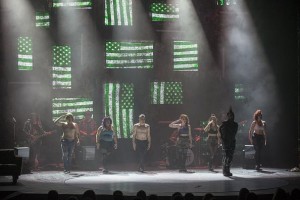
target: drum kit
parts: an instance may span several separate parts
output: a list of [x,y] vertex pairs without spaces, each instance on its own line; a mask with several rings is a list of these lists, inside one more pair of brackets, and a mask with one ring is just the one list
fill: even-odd
[[[178,131],[176,130],[170,134],[167,144],[166,142],[162,147],[164,149],[166,164],[167,168],[177,168],[179,165],[178,161],[179,159],[179,149],[177,145],[176,145],[178,137]],[[205,141],[205,137],[201,137],[201,133],[205,133],[203,128],[194,128],[195,131],[200,132],[193,136],[193,143],[192,148],[187,149],[187,157],[185,165],[188,166],[193,165],[191,164],[195,163],[195,159],[199,160],[199,153],[200,155],[199,148],[201,141]]]

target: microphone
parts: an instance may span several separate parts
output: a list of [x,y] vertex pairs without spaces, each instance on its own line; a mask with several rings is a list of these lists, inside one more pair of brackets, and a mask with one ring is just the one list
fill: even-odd
[[13,116],[12,118],[12,122],[15,123],[16,123],[16,120]]

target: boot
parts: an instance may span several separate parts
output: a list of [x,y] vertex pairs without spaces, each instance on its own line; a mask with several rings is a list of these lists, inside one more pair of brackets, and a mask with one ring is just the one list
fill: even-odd
[[232,172],[231,174],[229,166],[223,166],[223,175],[227,177],[232,176]]

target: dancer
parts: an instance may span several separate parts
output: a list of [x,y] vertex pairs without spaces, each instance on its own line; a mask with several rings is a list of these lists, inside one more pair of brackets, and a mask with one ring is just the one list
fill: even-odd
[[151,145],[150,127],[148,123],[147,125],[145,122],[145,115],[143,114],[142,113],[139,117],[139,123],[134,124],[133,131],[133,141],[132,139],[133,145],[133,150],[137,152],[139,161],[138,171],[143,172],[144,172],[144,163],[147,152],[150,149]]
[[252,123],[250,127],[249,134],[249,139],[251,144],[253,144],[255,151],[255,160],[256,164],[255,169],[257,170],[261,170],[261,155],[264,144],[266,147],[267,141],[266,126],[266,122],[264,121],[262,121],[262,112],[261,110],[257,110],[254,114],[253,117],[254,121]]
[[80,131],[81,137],[81,145],[86,146],[95,146],[95,136],[97,132],[97,127],[95,122],[93,118],[92,117],[92,113],[89,111],[87,111],[86,110],[84,119],[81,120],[79,124]]
[[231,161],[232,163],[236,142],[236,136],[238,128],[238,124],[234,121],[234,114],[231,108],[227,114],[227,120],[222,122],[222,124],[219,129],[222,141],[222,145],[224,153],[222,162],[223,164],[223,175],[227,177],[233,175],[230,171]]
[[169,126],[169,127],[178,129],[179,136],[177,140],[176,146],[178,147],[179,159],[179,172],[187,172],[186,165],[185,165],[187,157],[187,153],[188,149],[192,147],[192,140],[191,131],[191,127],[189,123],[189,119],[187,115],[185,114],[181,114],[179,119],[170,123]]
[[102,171],[104,174],[109,172],[107,168],[108,160],[109,156],[113,151],[113,149],[117,149],[117,136],[114,131],[112,124],[112,119],[109,117],[105,117],[102,121],[102,125],[99,127],[97,131],[96,138],[97,149],[100,149],[100,151],[102,155],[103,167],[103,171]]
[[64,168],[64,172],[66,173],[70,173],[71,166],[73,154],[74,152],[75,144],[80,144],[79,139],[79,129],[78,124],[74,122],[74,118],[71,112],[66,114],[67,115],[63,115],[56,119],[54,123],[58,126],[62,127],[63,134],[61,138],[62,160],[63,158]]
[[207,143],[208,149],[209,147],[210,159],[208,165],[209,170],[212,171],[214,170],[213,167],[215,157],[218,147],[220,144],[220,138],[219,127],[217,123],[217,119],[215,115],[216,114],[211,114],[211,115],[208,121],[209,121],[207,125],[204,129],[204,131],[208,133]]

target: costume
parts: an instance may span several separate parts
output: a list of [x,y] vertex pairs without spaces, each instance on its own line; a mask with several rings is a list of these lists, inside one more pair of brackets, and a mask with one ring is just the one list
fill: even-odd
[[102,154],[103,158],[103,164],[104,172],[107,172],[107,167],[109,155],[111,154],[114,148],[115,143],[114,140],[115,133],[114,133],[113,129],[107,129],[102,126],[101,125],[98,129],[98,131],[96,137],[96,143],[100,144],[100,153]]
[[179,170],[182,171],[186,171],[186,167],[185,165],[187,157],[188,148],[190,147],[189,129],[189,126],[183,126],[178,129],[178,135],[179,135],[176,146],[178,147],[178,160]]
[[[260,169],[261,165],[261,155],[263,147],[265,143],[265,134],[264,136],[265,130],[265,121],[262,121],[262,124],[260,125],[254,121],[253,123],[255,123],[254,130],[252,136],[253,145],[255,150],[255,155],[256,169]],[[262,133],[264,134],[261,134]]]
[[226,176],[232,176],[232,173],[230,173],[230,169],[231,163],[233,159],[234,149],[235,151],[236,140],[235,138],[237,133],[238,127],[238,125],[235,121],[234,123],[234,118],[230,118],[226,121],[222,122],[222,124],[219,131],[220,131],[222,141],[223,153],[223,161],[222,159],[223,167],[223,175]]
[[215,157],[215,154],[218,147],[218,136],[217,138],[218,130],[218,126],[214,127],[214,129],[212,125],[208,125],[210,126],[208,132],[207,130],[208,134],[207,145],[209,149],[210,156],[208,164],[209,170],[213,171],[213,165]]

